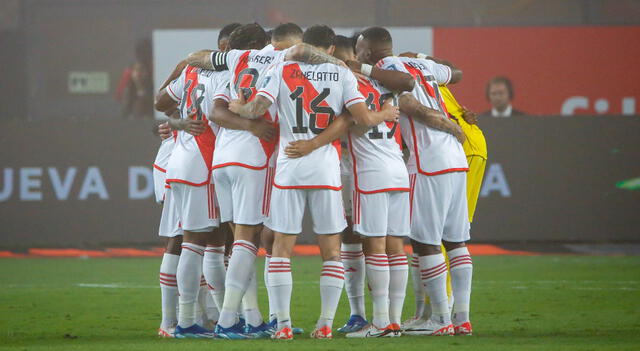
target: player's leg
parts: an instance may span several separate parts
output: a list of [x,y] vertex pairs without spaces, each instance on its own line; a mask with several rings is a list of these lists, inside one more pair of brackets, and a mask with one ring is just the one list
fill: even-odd
[[307,191],[296,189],[280,189],[273,187],[271,197],[271,207],[265,225],[274,231],[274,240],[272,248],[272,256],[269,262],[268,273],[268,280],[272,295],[272,301],[277,320],[277,329],[271,338],[288,340],[293,338],[293,334],[290,310],[292,283],[291,264],[290,259],[297,236],[302,230],[302,221],[304,213]]
[[[410,261],[409,272],[411,276],[413,293],[414,293],[415,303],[415,311],[413,316],[409,319],[403,322],[401,326],[403,330],[411,327],[415,323],[423,322],[421,319],[424,314],[426,309],[428,309],[428,315],[430,315],[430,307],[426,303],[426,292],[421,280],[420,273],[417,250],[417,248],[413,240],[410,240],[412,248],[412,253],[410,256]],[[412,216],[415,200],[415,186],[417,178],[417,174],[410,174],[409,178],[410,182],[410,191],[409,195],[410,207],[410,221],[414,218]]]
[[364,286],[365,284],[365,260],[362,248],[362,241],[359,235],[354,234],[352,217],[353,207],[353,197],[357,195],[353,190],[352,177],[349,171],[349,175],[342,175],[342,180],[343,188],[341,192],[347,220],[347,226],[342,234],[341,257],[345,270],[345,288],[350,307],[350,316],[345,325],[337,329],[338,332],[348,333],[360,330],[368,324],[366,316]]
[[295,234],[285,234],[274,231],[274,242],[272,250],[272,256],[268,270],[269,280],[273,295],[273,308],[276,314],[277,324],[276,330],[271,337],[274,339],[287,340],[293,339],[293,333],[290,309],[293,280],[291,270],[291,256],[297,237]]
[[397,335],[401,331],[402,315],[406,294],[406,290],[408,279],[409,264],[406,253],[404,251],[404,236],[387,235],[386,249],[389,260],[390,277],[389,294],[389,313],[391,325]]
[[428,321],[420,321],[406,328],[405,332],[410,335],[453,335],[453,326],[451,322],[446,289],[446,283],[447,269],[444,257],[440,248],[446,213],[451,203],[450,174],[445,174],[434,176],[426,176],[418,174],[415,182],[414,197],[411,222],[411,234],[412,244],[417,253],[421,279],[427,294],[430,298],[431,316]]
[[354,231],[362,237],[366,266],[366,272],[373,308],[371,323],[359,331],[346,334],[348,338],[359,338],[392,336],[394,330],[390,327],[389,314],[389,261],[386,252],[386,235],[388,228],[389,193],[367,194],[358,193],[354,199]]
[[157,335],[164,337],[173,337],[175,329],[177,325],[178,289],[176,277],[177,268],[179,260],[182,240],[182,231],[179,225],[179,217],[169,188],[166,188],[166,195],[163,195],[164,200],[159,230],[159,235],[165,238],[165,251],[160,268],[159,277],[161,290],[162,312],[162,321]]
[[269,321],[270,327],[275,328],[277,323],[276,319],[275,310],[273,309],[272,294],[269,283],[268,278],[268,269],[270,260],[272,256],[272,249],[274,238],[274,234],[272,230],[265,226],[264,226],[261,233],[261,240],[262,244],[265,249],[265,261],[263,273],[263,277],[267,291],[268,298],[269,304]]
[[[443,254],[447,268],[447,278],[446,285],[448,301],[449,309],[451,310],[453,306],[453,302],[454,300],[452,292],[451,277],[449,258],[446,250],[444,245],[441,245],[441,251]],[[428,320],[430,318],[431,314],[430,301],[429,296],[425,294],[424,299],[424,307],[422,316],[420,319],[424,320]]]
[[341,257],[345,271],[345,289],[349,303],[350,309],[350,313],[349,320],[342,327],[337,329],[338,332],[348,333],[360,330],[368,324],[366,317],[365,296],[365,260],[361,238],[357,234],[353,233],[352,224],[352,217],[347,217],[348,227],[342,232]]
[[223,223],[220,227],[214,230],[214,235],[211,236],[206,247],[203,260],[203,271],[207,284],[209,292],[219,312],[222,306],[225,288],[225,280],[226,272],[224,259],[225,255],[225,245],[227,234],[229,228],[227,224]]
[[469,166],[469,170],[467,173],[467,187],[466,191],[467,197],[469,220],[470,224],[473,220],[478,199],[481,188],[482,182],[486,164],[486,160],[480,156],[468,156],[467,158]]
[[[234,242],[226,277],[224,301],[216,331],[219,336],[225,338],[232,338],[241,337],[237,331],[230,330],[237,322],[237,313],[247,289],[250,285],[251,278],[255,273],[255,261],[259,244],[259,236],[262,226],[262,197],[264,190],[265,171],[251,170],[242,167],[230,166],[216,171],[226,175],[231,181],[234,230]],[[250,310],[248,323],[254,326],[262,325],[262,318],[257,307],[257,299],[246,304]]]
[[469,234],[468,209],[466,193],[466,173],[456,173],[452,175],[452,187],[454,191],[452,204],[444,226],[443,243],[449,255],[451,271],[451,281],[454,300],[453,313],[453,321],[455,328],[456,334],[471,335],[472,331],[471,324],[469,318],[469,312],[473,267],[471,257],[465,244],[470,238]]
[[388,225],[388,233],[386,243],[386,250],[389,260],[390,277],[389,298],[389,311],[391,326],[399,333],[400,326],[403,307],[406,294],[406,288],[408,277],[408,262],[406,253],[404,251],[404,238],[408,236],[410,232],[410,201],[408,192],[395,192],[390,194],[389,200]]
[[340,233],[347,227],[341,193],[333,190],[320,189],[318,190],[308,190],[308,202],[314,230],[316,234],[323,261],[323,265],[320,278],[321,312],[315,329],[311,334],[311,338],[332,338],[332,328],[335,315],[344,283],[344,267],[340,258]]
[[215,194],[211,185],[197,187],[184,184],[174,183],[171,190],[174,196],[181,219],[181,223],[184,234],[181,253],[177,271],[177,278],[179,294],[179,303],[178,324],[175,335],[180,338],[189,337],[213,337],[213,333],[196,324],[196,311],[197,299],[202,279],[203,258],[206,245],[213,233],[214,228],[219,227],[219,220],[216,215],[215,202]]
[[175,237],[166,237],[165,250],[160,268],[159,277],[161,291],[162,311],[162,321],[157,335],[164,337],[173,337],[173,333],[177,324],[178,291],[176,277],[177,268],[180,254],[182,239],[182,235],[176,235]]

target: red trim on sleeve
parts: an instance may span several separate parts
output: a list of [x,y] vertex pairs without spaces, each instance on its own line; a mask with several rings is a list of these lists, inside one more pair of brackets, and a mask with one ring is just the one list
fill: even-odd
[[175,94],[171,88],[171,84],[169,84],[166,88],[168,89],[166,89],[169,94],[168,94],[173,100],[177,102],[180,101],[180,98]]
[[161,172],[166,173],[166,169],[164,169],[159,166],[155,164],[153,164],[153,167]]
[[268,95],[268,98],[269,96],[274,103],[276,100],[276,98],[272,95],[266,91],[262,90],[261,90],[256,94],[261,95],[259,94],[264,94]]
[[349,105],[352,101],[357,100],[366,100],[362,97],[356,97],[354,98],[353,98],[349,100],[346,103],[345,101],[345,105]]
[[223,94],[217,94],[213,96],[213,98],[214,100],[219,98],[223,98],[227,101],[231,100],[230,99],[227,95]]

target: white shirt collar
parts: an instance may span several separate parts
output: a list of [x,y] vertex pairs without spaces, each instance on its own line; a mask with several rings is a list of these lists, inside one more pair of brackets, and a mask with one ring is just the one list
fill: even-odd
[[500,112],[494,108],[492,108],[492,116],[495,117],[511,117],[512,111],[512,106],[510,105],[502,112]]

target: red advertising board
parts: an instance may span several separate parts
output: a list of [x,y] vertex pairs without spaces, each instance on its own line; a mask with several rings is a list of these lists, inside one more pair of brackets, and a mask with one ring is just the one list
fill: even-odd
[[619,26],[613,27],[580,26],[576,27],[514,27],[434,28],[434,56],[449,59],[464,71],[464,80],[457,86],[452,88],[459,101],[480,113],[491,108],[484,94],[486,82],[494,76],[502,75],[512,80],[515,92],[514,107],[530,114],[616,114],[635,115],[640,114],[640,59],[640,26]]

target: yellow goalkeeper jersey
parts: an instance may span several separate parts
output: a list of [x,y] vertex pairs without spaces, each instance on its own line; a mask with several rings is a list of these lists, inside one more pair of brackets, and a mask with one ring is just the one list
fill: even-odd
[[487,147],[484,135],[480,128],[476,125],[468,124],[462,117],[462,108],[456,100],[450,90],[445,86],[440,86],[440,91],[443,97],[447,111],[456,118],[457,122],[461,127],[466,136],[466,140],[463,147],[466,156],[480,156],[487,160]]

